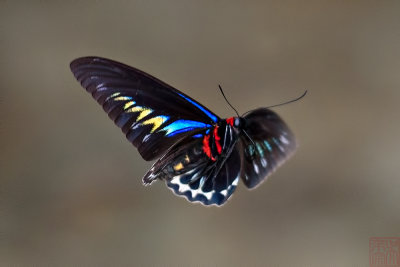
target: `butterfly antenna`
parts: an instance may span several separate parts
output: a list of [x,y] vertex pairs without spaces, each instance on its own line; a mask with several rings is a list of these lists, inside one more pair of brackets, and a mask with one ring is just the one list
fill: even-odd
[[294,102],[298,101],[299,100],[304,97],[307,93],[307,90],[305,90],[305,92],[299,97],[295,99],[279,104],[267,107],[265,108],[270,108],[284,105]]
[[239,118],[240,116],[238,112],[230,103],[227,99],[223,91],[221,86],[219,85],[218,85],[221,92],[223,96],[226,101],[230,106],[236,113]]
[[253,145],[255,149],[256,147],[256,145],[252,138],[251,138],[245,130],[242,130],[243,132],[251,142]]

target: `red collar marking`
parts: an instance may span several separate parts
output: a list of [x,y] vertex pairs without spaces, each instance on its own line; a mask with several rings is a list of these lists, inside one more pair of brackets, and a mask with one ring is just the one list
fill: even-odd
[[234,117],[233,117],[226,119],[226,122],[232,126],[234,126],[234,119],[235,121]]

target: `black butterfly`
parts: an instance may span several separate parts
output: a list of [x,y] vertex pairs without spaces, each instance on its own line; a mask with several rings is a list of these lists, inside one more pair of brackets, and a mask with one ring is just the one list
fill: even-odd
[[147,161],[158,159],[143,178],[143,183],[147,185],[158,179],[165,180],[167,185],[177,195],[186,197],[190,201],[198,201],[205,205],[223,205],[236,189],[240,176],[247,188],[254,188],[262,182],[294,152],[296,146],[293,134],[277,114],[266,108],[260,108],[249,112],[242,117],[221,118],[185,94],[144,72],[118,62],[98,57],[83,57],[73,61],[70,66],[73,73],[77,79],[104,109],[117,126],[121,128],[126,137],[138,150],[141,156]]

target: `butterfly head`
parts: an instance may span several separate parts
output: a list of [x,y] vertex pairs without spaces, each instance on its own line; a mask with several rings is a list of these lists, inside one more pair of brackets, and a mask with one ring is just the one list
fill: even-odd
[[235,128],[239,130],[243,129],[245,125],[245,119],[241,117],[233,117],[226,119],[227,124],[228,124]]

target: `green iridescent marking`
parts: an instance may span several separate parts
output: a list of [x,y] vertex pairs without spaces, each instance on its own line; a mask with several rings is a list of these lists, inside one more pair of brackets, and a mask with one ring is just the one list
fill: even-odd
[[253,156],[255,152],[255,149],[253,145],[249,145],[247,148],[248,154],[249,156]]
[[264,150],[261,145],[261,144],[257,142],[256,145],[256,147],[260,155],[263,156],[264,152]]
[[272,147],[271,146],[266,139],[265,141],[264,139],[264,143],[267,148],[270,152],[272,151]]
[[274,143],[278,146],[280,145],[278,140],[274,137],[272,139]]

